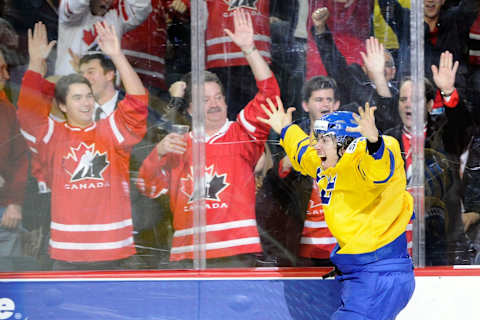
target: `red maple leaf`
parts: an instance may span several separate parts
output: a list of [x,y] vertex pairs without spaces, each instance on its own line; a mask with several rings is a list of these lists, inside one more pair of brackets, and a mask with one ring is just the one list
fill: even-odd
[[98,34],[96,30],[95,26],[93,26],[93,30],[84,30],[83,33],[83,40],[90,48],[90,46],[95,40]]

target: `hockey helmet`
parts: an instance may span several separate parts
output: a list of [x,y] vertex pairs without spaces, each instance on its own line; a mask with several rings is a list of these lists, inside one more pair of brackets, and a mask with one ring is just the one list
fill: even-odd
[[324,116],[318,120],[315,121],[313,127],[313,134],[317,142],[319,138],[326,135],[334,135],[336,138],[338,146],[343,146],[347,143],[349,144],[352,140],[361,136],[360,132],[348,132],[347,129],[349,127],[355,127],[359,126],[354,122],[353,113],[348,111],[337,111]]

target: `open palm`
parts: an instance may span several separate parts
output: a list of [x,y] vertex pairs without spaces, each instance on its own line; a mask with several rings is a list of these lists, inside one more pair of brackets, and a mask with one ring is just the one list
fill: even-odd
[[239,9],[234,12],[234,34],[228,29],[224,30],[227,34],[237,46],[244,50],[254,47],[254,32],[251,17],[249,13],[241,9]]

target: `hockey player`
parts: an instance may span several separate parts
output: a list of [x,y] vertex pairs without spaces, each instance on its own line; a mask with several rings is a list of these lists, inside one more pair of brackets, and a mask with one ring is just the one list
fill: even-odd
[[374,107],[359,108],[359,115],[348,112],[334,112],[314,122],[315,137],[309,137],[296,125],[291,125],[292,107],[285,113],[280,99],[277,99],[278,108],[269,100],[270,109],[263,108],[270,118],[259,120],[269,125],[281,135],[281,142],[295,169],[316,179],[319,188],[327,224],[338,243],[330,258],[342,274],[336,278],[343,283],[342,303],[331,319],[392,319],[405,307],[413,293],[415,287],[412,263],[407,252],[406,227],[413,213],[413,198],[406,190],[405,172],[398,141],[391,137],[380,135],[375,125]]
[[[118,70],[126,91],[126,96],[119,104],[117,109],[106,119],[95,122],[92,117],[94,110],[94,97],[89,81],[81,75],[73,74],[60,78],[55,87],[43,78],[45,61],[55,42],[47,43],[45,26],[40,22],[35,25],[33,33],[29,31],[28,43],[30,59],[28,69],[24,76],[18,104],[20,123],[29,144],[35,149],[45,168],[46,179],[52,191],[50,255],[54,261],[53,268],[57,270],[102,269],[116,269],[124,267],[125,259],[135,253],[132,232],[132,222],[130,205],[128,168],[131,148],[142,138],[146,131],[146,126],[148,95],[139,78],[123,54],[113,26],[97,23],[95,27],[99,34],[99,45],[103,52],[110,57]],[[67,121],[63,123],[53,121],[48,116],[51,104],[53,88],[59,108],[65,113]]]
[[[255,216],[255,181],[253,173],[255,165],[263,152],[263,146],[269,131],[269,127],[258,121],[255,116],[263,113],[260,107],[267,97],[273,97],[280,94],[277,82],[268,65],[254,45],[253,28],[250,16],[246,11],[238,10],[234,13],[235,33],[226,30],[227,34],[242,50],[256,78],[259,91],[255,97],[240,113],[236,121],[227,121],[227,106],[222,85],[216,75],[206,71],[204,89],[205,95],[206,177],[206,258],[208,267],[254,267],[256,263],[256,253],[260,253],[261,249]],[[164,138],[144,162],[140,171],[141,182],[139,186],[143,193],[153,198],[169,192],[170,204],[173,214],[173,235],[170,259],[175,266],[180,268],[191,267],[194,255],[193,248],[193,197],[192,155],[193,143],[191,134],[183,135],[172,133]],[[191,89],[187,87],[186,99],[190,104],[191,112]]]

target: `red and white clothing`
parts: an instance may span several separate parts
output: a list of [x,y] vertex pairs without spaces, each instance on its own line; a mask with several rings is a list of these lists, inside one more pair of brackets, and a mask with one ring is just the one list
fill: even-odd
[[[256,82],[259,91],[255,97],[240,113],[235,122],[229,121],[213,136],[208,137],[205,145],[206,185],[206,259],[261,252],[261,248],[255,213],[255,190],[254,167],[263,151],[265,141],[268,137],[269,127],[255,118],[265,116],[260,104],[265,104],[267,96],[272,98],[280,93],[275,77]],[[147,196],[155,198],[168,192],[170,197],[170,204],[173,215],[174,232],[170,257],[171,262],[186,259],[193,259],[193,203],[191,202],[193,190],[192,153],[192,136],[187,134],[187,151],[182,155],[170,153],[159,159],[156,147],[145,160],[140,170],[138,187]]]
[[145,20],[152,10],[150,0],[118,0],[114,6],[103,16],[95,16],[91,13],[89,4],[91,0],[61,0],[58,12],[59,16],[57,50],[57,58],[55,68],[55,74],[60,75],[70,74],[75,72],[70,63],[71,58],[68,52],[69,47],[76,55],[81,56],[90,51],[98,51],[97,33],[94,27],[95,22],[104,21],[113,26],[119,39],[123,34],[139,25]]
[[363,65],[362,59],[360,55],[361,51],[365,52],[364,40],[370,36],[370,18],[373,8],[373,2],[369,0],[358,0],[345,9],[345,3],[332,0],[309,0],[309,6],[310,10],[307,23],[308,31],[307,70],[307,79],[319,75],[327,75],[321,59],[314,39],[310,31],[313,24],[311,17],[312,13],[318,8],[325,7],[329,9],[330,15],[327,21],[327,25],[333,36],[336,46],[345,58],[348,64],[356,63]]
[[243,53],[239,47],[235,45],[228,35],[225,34],[224,29],[228,29],[234,32],[233,17],[234,10],[241,8],[249,12],[251,16],[254,29],[254,40],[256,48],[269,64],[271,60],[270,46],[271,47],[269,12],[269,0],[232,0],[228,1],[220,0],[206,0],[208,15],[208,19],[206,33],[206,68],[227,67],[233,66],[248,65]]
[[165,90],[167,89],[165,78],[165,57],[167,42],[167,30],[165,6],[164,5],[165,0],[151,0],[152,11],[145,21],[139,26],[123,35],[122,42],[122,48],[124,53],[146,87],[153,87]]
[[47,90],[42,89],[49,85],[37,72],[27,71],[23,80],[18,103],[19,107],[18,114],[20,124],[31,146],[35,146],[44,167],[42,173],[48,181],[52,191],[50,255],[53,259],[74,262],[87,262],[116,260],[125,258],[135,253],[132,232],[132,223],[129,190],[129,161],[131,148],[140,141],[146,132],[148,94],[132,96],[128,95],[119,103],[118,107],[109,117],[83,129],[55,121],[48,116],[52,97],[44,94]]
[[329,259],[331,253],[337,242],[329,230],[326,223],[319,190],[317,184],[312,180],[313,185],[311,195],[307,209],[304,225],[300,242],[299,256],[306,258],[325,259]]

